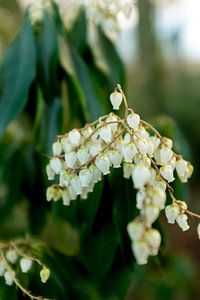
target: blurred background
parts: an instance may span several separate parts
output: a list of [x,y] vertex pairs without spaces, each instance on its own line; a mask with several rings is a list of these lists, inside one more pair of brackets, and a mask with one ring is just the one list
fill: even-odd
[[[32,99],[47,99],[47,103],[52,102],[48,98],[48,74],[44,80],[45,70],[37,69],[38,74],[43,76],[44,82],[39,77],[31,84],[29,96],[30,102],[24,109],[6,128],[1,139],[0,148],[1,157],[0,164],[0,216],[1,220],[0,235],[2,239],[13,238],[28,232],[38,237],[54,248],[56,257],[61,260],[60,253],[65,256],[67,267],[69,256],[72,261],[79,250],[80,244],[79,234],[73,222],[66,222],[66,217],[71,220],[68,212],[60,213],[61,208],[49,207],[45,201],[45,181],[39,165],[45,166],[46,161],[42,157],[42,163],[38,153],[49,153],[52,142],[55,138],[56,132],[69,130],[74,126],[83,125],[84,121],[93,119],[110,109],[106,99],[117,83],[121,83],[127,95],[130,105],[145,119],[151,122],[164,134],[174,139],[177,151],[184,154],[185,158],[190,160],[194,166],[194,173],[188,187],[174,186],[178,196],[187,202],[191,210],[200,213],[200,59],[200,2],[196,0],[169,0],[101,1],[107,3],[99,8],[96,1],[82,1],[56,0],[69,39],[77,51],[84,64],[77,57],[76,62],[78,83],[89,88],[82,93],[95,99],[96,95],[84,75],[87,71],[94,74],[92,81],[102,100],[99,106],[94,102],[88,104],[89,117],[85,115],[84,110],[80,111],[78,104],[70,105],[78,96],[68,62],[66,46],[59,38],[59,57],[61,66],[57,71],[60,87],[54,87],[55,97],[62,95],[64,111],[62,122],[57,128],[52,127],[56,117],[54,112],[60,110],[57,102],[40,110]],[[129,259],[125,268],[119,267],[115,261],[105,280],[91,281],[90,270],[85,273],[80,262],[75,261],[76,271],[71,273],[79,282],[70,296],[60,293],[56,299],[143,299],[182,299],[200,299],[200,260],[199,253],[200,245],[196,231],[196,220],[190,220],[191,229],[184,234],[177,226],[169,226],[163,216],[160,223],[163,231],[164,241],[159,258],[145,267],[132,265]],[[0,54],[3,59],[7,48],[23,26],[24,11],[31,1],[21,0],[0,0]],[[45,46],[45,41],[52,49],[51,23],[47,23],[41,39],[36,36],[38,45],[42,45],[37,64],[41,64],[41,59],[50,55]],[[23,160],[23,166],[33,180],[29,183],[20,181],[22,163],[19,158]],[[83,296],[78,295],[82,286],[88,292]],[[8,195],[12,184],[15,195]],[[85,33],[84,17],[87,23],[87,37]],[[60,228],[60,239],[54,227]],[[57,282],[63,272],[55,275]],[[41,225],[33,223],[39,218]],[[36,161],[31,166],[32,155]],[[14,177],[9,175],[12,170],[15,172]],[[48,115],[48,121],[45,120],[44,114]],[[35,180],[40,180],[40,188]],[[19,152],[23,151],[24,159]],[[40,89],[35,87],[39,83]],[[100,218],[97,212],[96,219]],[[41,220],[45,218],[44,225]],[[33,213],[37,206],[37,212]],[[86,280],[82,282],[84,275]],[[110,292],[104,292],[110,288]]]

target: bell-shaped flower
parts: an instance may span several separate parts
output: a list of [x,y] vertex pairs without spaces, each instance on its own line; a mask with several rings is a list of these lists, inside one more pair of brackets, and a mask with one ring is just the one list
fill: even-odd
[[164,164],[166,164],[172,159],[173,155],[174,154],[172,150],[168,148],[161,148],[159,152],[161,153],[159,153],[160,157],[160,164],[166,165]]
[[168,223],[173,224],[174,224],[176,220],[180,213],[180,209],[179,205],[178,205],[175,203],[171,204],[173,205],[169,205],[165,207],[165,214],[167,218],[168,222]]
[[145,155],[140,154],[142,153],[137,153],[134,158],[134,161],[136,165],[146,166],[146,167],[150,168],[151,164],[151,161],[149,157]]
[[146,242],[142,240],[140,241],[136,241],[132,243],[132,250],[135,256],[136,260],[139,265],[142,265],[147,264],[149,255],[150,255],[150,250]]
[[176,221],[179,226],[182,230],[183,231],[187,231],[190,227],[188,224],[187,219],[188,221],[188,216],[185,214],[180,214],[176,219]]
[[74,146],[79,146],[80,144],[81,139],[81,135],[77,129],[75,129],[71,130],[68,134],[68,135],[70,143]]
[[161,210],[165,208],[166,198],[166,194],[163,190],[158,188],[154,188],[151,193],[152,204],[159,208]]
[[71,199],[68,191],[64,191],[62,195],[63,205],[68,206],[69,206],[70,202]]
[[66,153],[65,156],[65,161],[68,168],[74,168],[77,161],[77,153],[75,152],[69,152],[71,153]]
[[139,150],[139,152],[143,155],[147,154],[149,149],[149,144],[147,140],[143,138],[139,138],[137,141],[137,146]]
[[94,173],[90,170],[92,169],[85,169],[87,168],[80,170],[79,175],[80,180],[82,187],[88,187],[90,182],[91,182],[93,174]]
[[79,176],[75,175],[74,175],[71,180],[71,185],[74,190],[76,194],[76,195],[80,195],[82,192],[82,188],[83,190]]
[[159,231],[155,229],[151,228],[147,230],[145,234],[145,240],[147,243],[150,249],[150,254],[154,256],[158,254],[158,252],[161,242],[161,236]]
[[160,211],[158,207],[153,205],[146,205],[143,210],[144,216],[145,216],[145,220],[147,224],[147,226],[151,226],[157,219],[159,215]]
[[135,166],[132,173],[132,178],[134,186],[134,187],[138,189],[143,187],[149,180],[151,175],[150,171],[148,167],[137,165],[139,166]]
[[153,146],[154,151],[153,149],[154,152],[159,146],[160,144],[160,139],[156,136],[150,136],[149,138],[149,142],[151,142]]
[[76,200],[77,196],[77,195],[73,187],[72,186],[71,184],[68,188],[68,192],[70,197],[70,200]]
[[124,157],[124,161],[127,162],[131,163],[133,160],[133,159],[137,152],[137,149],[134,143],[129,143],[122,146],[122,152]]
[[123,177],[127,179],[129,179],[131,177],[134,165],[135,164],[130,163],[126,163],[126,161],[123,165]]
[[50,161],[50,165],[51,169],[56,173],[54,174],[59,174],[61,172],[62,168],[62,163],[60,159],[56,157],[52,158]]
[[162,140],[162,144],[167,148],[172,149],[173,145],[173,141],[170,139],[166,137],[163,137]]
[[110,94],[110,100],[114,110],[119,110],[119,108],[122,102],[123,98],[122,94],[120,92],[114,91],[114,92]]
[[22,257],[20,260],[20,264],[21,270],[23,273],[27,273],[31,268],[32,264],[32,260],[30,258]]
[[50,165],[49,163],[46,167],[46,171],[48,179],[49,180],[54,180],[55,176],[55,170],[54,172]]
[[110,126],[108,125],[106,125],[102,127],[99,129],[99,134],[101,138],[105,143],[109,143],[112,139],[112,131]]
[[131,135],[127,132],[126,132],[123,138],[123,144],[127,144],[131,142],[132,138]]
[[150,135],[148,131],[142,126],[140,125],[139,129],[137,133],[138,136],[147,140],[149,139]]
[[170,182],[174,181],[175,177],[174,179],[173,172],[173,170],[171,166],[169,165],[165,165],[160,168],[160,173],[164,179],[165,179],[169,182]]
[[104,175],[106,175],[110,173],[110,162],[107,156],[105,155],[100,155],[102,156],[98,156],[95,162],[95,163],[97,167],[103,174]]
[[109,157],[110,161],[112,164],[114,168],[119,168],[121,167],[122,157],[123,159],[122,154],[119,150],[111,150],[109,153]]
[[130,128],[134,129],[136,131],[138,130],[140,122],[140,116],[138,114],[134,113],[129,113],[131,114],[128,114],[127,118],[127,122]]
[[6,285],[11,286],[12,286],[13,283],[15,278],[15,272],[10,270],[9,270],[4,273],[4,277]]
[[161,190],[166,191],[167,185],[164,179],[163,180],[160,176],[156,176],[156,177],[153,183],[153,186],[156,188],[163,189]]
[[82,136],[86,139],[87,139],[91,136],[93,132],[93,128],[90,126],[85,126],[87,127],[83,128],[82,132],[81,130]]
[[13,264],[16,263],[17,259],[18,259],[18,255],[16,251],[13,249],[11,249],[7,251],[6,254],[6,258],[9,262]]
[[72,143],[69,141],[69,137],[65,137],[61,138],[61,142],[60,140],[63,149],[65,153],[66,151],[67,153],[71,151],[72,151],[73,147]]
[[91,145],[91,146],[89,150],[91,155],[91,156],[95,157],[94,156],[98,155],[102,148],[100,143],[94,143],[92,144]]
[[40,272],[40,276],[41,280],[42,283],[46,283],[50,276],[50,270],[47,268],[45,267],[44,266]]
[[96,165],[92,165],[90,168],[91,171],[93,175],[92,176],[92,180],[95,184],[96,183],[100,181],[102,177],[102,173]]
[[81,165],[82,165],[88,162],[89,158],[89,154],[86,148],[80,148],[77,153],[78,160],[80,161]]
[[58,142],[54,142],[52,146],[53,154],[55,156],[59,155],[58,156],[62,153],[62,147],[61,143],[57,141]]
[[112,132],[116,132],[118,128],[118,122],[117,124],[118,118],[115,114],[111,113],[110,113],[108,117],[106,118],[106,122],[117,122],[115,123],[109,124],[110,128],[111,128]]
[[137,221],[133,221],[128,223],[127,228],[128,234],[131,240],[134,241],[140,240],[143,236],[145,230],[144,225],[142,222]]

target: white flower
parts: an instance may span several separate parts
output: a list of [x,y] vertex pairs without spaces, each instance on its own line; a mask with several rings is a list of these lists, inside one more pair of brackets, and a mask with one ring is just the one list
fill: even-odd
[[169,205],[165,207],[165,212],[168,222],[168,223],[173,224],[175,223],[175,221],[179,215],[180,213],[180,207],[175,203],[171,204],[173,205]]
[[165,208],[166,197],[166,193],[163,190],[158,188],[154,188],[151,194],[153,206],[154,205],[156,206],[161,210]]
[[148,167],[137,165],[139,166],[135,166],[132,173],[132,178],[134,185],[134,187],[138,189],[138,188],[142,188],[149,180],[151,175],[149,168],[146,168]]
[[135,256],[136,260],[139,265],[147,264],[149,255],[150,255],[150,250],[146,242],[142,241],[136,241],[132,243],[132,249]]
[[69,193],[70,192],[66,191],[62,194],[63,205],[68,206],[70,203],[70,199],[71,201],[70,197]]
[[71,130],[68,134],[69,140],[73,146],[78,146],[80,144],[81,136],[78,130],[76,129]]
[[110,100],[114,110],[119,110],[119,108],[122,102],[123,97],[121,93],[116,91],[110,94]]
[[150,168],[151,164],[151,162],[150,157],[149,159],[146,155],[142,155],[139,153],[137,153],[134,158],[134,161],[136,165],[140,165],[145,166],[149,168]]
[[118,122],[117,124],[118,118],[115,114],[111,113],[110,113],[108,117],[106,118],[106,122],[117,122],[115,123],[109,124],[110,127],[113,132],[116,132],[118,128]]
[[13,271],[7,271],[4,273],[4,277],[6,285],[11,286],[12,286],[15,276],[15,272]]
[[167,184],[166,183],[162,178],[157,176],[155,179],[154,183],[153,181],[153,186],[156,188],[163,189],[161,190],[166,191]]
[[139,138],[137,141],[137,145],[139,150],[142,155],[148,154],[147,153],[149,149],[149,144],[146,139],[142,138]]
[[56,142],[54,143],[53,143],[52,147],[53,151],[53,155],[57,156],[58,155],[59,156],[62,152],[62,146],[60,142]]
[[134,113],[129,113],[131,114],[128,114],[127,118],[127,122],[129,126],[130,127],[136,131],[138,130],[140,122],[140,116],[138,114]]
[[32,260],[30,258],[26,258],[24,257],[20,259],[20,266],[23,273],[27,273],[30,269],[32,265]]
[[118,150],[111,150],[109,153],[109,158],[111,163],[112,163],[114,168],[120,168],[121,166],[122,159],[122,155],[120,151]]
[[149,246],[150,250],[151,253],[149,254],[153,255],[157,255],[158,253],[159,248],[161,243],[161,236],[159,231],[155,229],[151,228],[147,230],[145,234],[145,240]]
[[60,159],[56,157],[55,157],[51,159],[50,162],[50,166],[53,171],[57,174],[59,174],[61,172],[62,168],[62,163]]
[[199,240],[200,238],[200,222],[197,227],[197,232]]
[[93,128],[91,126],[87,126],[84,128],[83,129],[81,132],[84,138],[87,139],[90,137],[93,132]]
[[92,172],[90,169],[82,169],[81,171],[80,169],[79,176],[82,187],[88,187],[89,183],[91,182],[93,173]]
[[99,154],[100,150],[101,152],[101,148],[102,148],[100,143],[94,143],[96,144],[92,144],[89,151],[91,152],[89,153],[93,156],[97,156],[95,155]]
[[189,217],[185,214],[180,214],[176,219],[176,221],[179,226],[183,231],[187,231],[190,227],[187,222],[188,218]]
[[90,168],[93,174],[92,179],[93,182],[96,183],[100,181],[102,177],[102,175],[101,171],[98,169],[99,168],[94,165],[93,164]]
[[124,158],[125,162],[128,162],[130,163],[134,160],[133,159],[137,152],[136,146],[132,143],[129,143],[122,146],[122,151]]
[[95,163],[97,167],[103,174],[104,175],[106,175],[110,173],[110,162],[107,156],[103,155],[102,155],[98,157],[97,158],[95,162]]
[[123,166],[123,177],[127,179],[129,179],[131,177],[134,165],[131,163],[124,163]]
[[162,144],[166,146],[167,148],[172,149],[173,145],[173,141],[171,139],[164,137],[162,139]]
[[99,134],[101,138],[105,143],[109,143],[112,139],[112,131],[109,125],[106,125],[102,127],[99,129]]
[[7,251],[6,254],[6,258],[9,262],[13,264],[16,263],[17,259],[18,259],[18,255],[16,251],[13,249],[11,249]]
[[157,149],[160,144],[160,139],[156,136],[151,136],[150,138],[149,136],[149,140],[153,145],[154,151]]
[[145,218],[146,221],[148,226],[149,226],[153,223],[155,222],[159,215],[160,211],[158,207],[152,205],[148,205],[144,207],[143,211]]
[[65,152],[70,152],[73,148],[73,146],[71,142],[70,142],[68,137],[63,137],[60,142],[61,142],[62,147]]
[[148,132],[144,127],[140,125],[139,129],[137,133],[138,136],[140,137],[148,140],[150,136]]
[[78,150],[77,155],[78,158],[81,164],[86,164],[84,163],[88,162],[89,158],[89,154],[87,150],[84,148],[82,148]]
[[165,165],[166,164],[172,159],[173,155],[173,151],[171,149],[167,148],[161,148],[160,151],[160,163]]
[[77,195],[74,190],[72,186],[70,185],[68,188],[69,195],[71,200],[76,200],[77,196]]
[[62,195],[62,190],[56,187],[52,186],[51,186],[47,188],[46,193],[46,197],[47,201],[51,201],[53,199],[55,201],[57,201]]
[[138,209],[142,209],[144,204],[144,201],[146,197],[147,196],[145,191],[143,190],[141,190],[137,192],[136,197],[136,206]]
[[144,233],[144,224],[141,222],[135,221],[133,221],[129,223],[128,222],[127,229],[130,239],[133,241],[136,241],[141,239]]
[[0,276],[3,276],[6,268],[5,265],[4,261],[2,260],[0,260]]
[[75,165],[77,161],[77,156],[76,152],[69,152],[71,153],[66,153],[65,156],[65,161],[68,168],[73,168]]
[[179,177],[182,182],[187,182],[188,178],[192,175],[193,170],[193,166],[188,162],[183,159],[178,159],[176,163],[176,169]]
[[175,177],[174,179],[173,172],[173,170],[171,166],[169,165],[164,165],[166,166],[162,166],[160,169],[160,172],[163,178],[167,180],[169,182],[170,182],[174,181]]
[[46,167],[46,171],[48,179],[49,180],[54,180],[55,176],[55,173],[52,169],[49,163]]
[[131,142],[131,135],[127,132],[126,132],[123,138],[123,144],[127,144]]
[[76,195],[80,195],[82,192],[82,187],[80,179],[77,175],[73,175],[75,176],[73,178],[72,176],[71,185],[74,190],[76,194]]
[[40,272],[40,276],[42,283],[46,283],[50,276],[50,270],[48,268],[44,267],[43,268]]

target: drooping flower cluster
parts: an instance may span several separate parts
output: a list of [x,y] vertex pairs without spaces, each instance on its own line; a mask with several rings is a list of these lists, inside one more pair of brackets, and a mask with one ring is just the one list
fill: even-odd
[[34,263],[38,264],[41,268],[40,273],[40,279],[42,283],[46,283],[49,278],[50,274],[50,270],[43,264],[42,264],[38,258],[32,256],[30,252],[30,245],[24,240],[20,241],[20,240],[16,242],[0,243],[0,277],[3,277],[6,285],[11,286],[14,284],[25,294],[32,299],[41,299],[41,297],[34,296],[22,286],[17,277],[21,273],[28,273],[32,268]]
[[[173,151],[173,143],[171,139],[161,136],[157,130],[148,123],[140,119],[140,116],[127,106],[126,98],[120,86],[118,84],[115,90],[110,96],[110,100],[114,110],[118,110],[123,100],[125,107],[125,115],[123,119],[114,113],[104,116],[80,129],[73,129],[69,133],[59,136],[52,147],[52,156],[46,168],[48,179],[58,182],[47,188],[47,201],[53,200],[56,201],[62,199],[64,205],[68,205],[79,196],[83,199],[87,198],[88,193],[93,191],[94,185],[105,175],[109,174],[112,168],[123,168],[123,176],[126,178],[132,178],[134,188],[137,190],[136,205],[140,213],[138,217],[128,224],[128,233],[132,242],[132,249],[138,263],[143,264],[147,263],[149,255],[157,255],[161,241],[161,237],[159,231],[151,227],[158,218],[161,212],[164,208],[169,223],[177,223],[183,231],[189,228],[187,222],[188,214],[193,214],[187,210],[185,202],[176,200],[173,194],[173,190],[169,184],[175,180],[176,173],[182,182],[186,182],[191,175],[193,170],[192,165]],[[165,207],[167,190],[173,201],[172,205]]]

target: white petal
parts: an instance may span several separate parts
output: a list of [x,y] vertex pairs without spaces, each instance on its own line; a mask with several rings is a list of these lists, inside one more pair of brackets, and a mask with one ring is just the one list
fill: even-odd
[[148,168],[144,166],[135,166],[132,173],[132,178],[134,185],[135,188],[141,188],[149,181],[151,174],[149,168]]
[[110,100],[114,110],[118,110],[122,102],[123,97],[121,93],[116,91],[110,94]]
[[170,182],[174,181],[175,177],[174,179],[173,172],[173,170],[171,166],[169,165],[164,165],[166,166],[162,166],[160,169],[160,172],[163,178],[167,180],[169,182]]
[[69,152],[71,153],[66,153],[65,156],[65,161],[68,168],[73,168],[75,165],[77,161],[77,156],[76,152]]
[[175,202],[174,204],[166,206],[165,208],[165,212],[168,222],[168,223],[173,224],[175,223],[175,221],[179,215],[180,213],[180,208]]
[[104,126],[99,129],[99,134],[101,138],[104,142],[109,143],[112,139],[112,132],[110,126],[106,125],[108,126]]
[[54,156],[59,155],[62,153],[62,146],[60,142],[57,142],[53,143],[52,147],[53,151],[53,155],[56,155]]
[[189,217],[185,214],[181,214],[177,217],[176,221],[179,226],[183,231],[187,231],[190,227],[187,222],[188,218]]
[[76,175],[72,178],[71,183],[71,185],[74,190],[76,194],[76,195],[80,195],[82,192],[82,187],[81,182],[78,176]]
[[87,163],[89,159],[89,155],[88,151],[84,148],[82,148],[78,150],[77,155],[78,158],[81,164],[81,165]]
[[88,187],[88,186],[90,183],[91,182],[93,173],[92,173],[90,169],[83,169],[79,172],[79,176],[81,183],[82,187]]
[[95,162],[95,163],[97,167],[103,174],[104,175],[106,175],[110,173],[110,163],[108,158],[104,155],[97,157],[96,161]]
[[143,241],[137,241],[132,243],[132,249],[135,256],[136,260],[139,265],[147,264],[149,255],[150,255],[150,250],[147,244]]
[[127,118],[127,122],[129,126],[130,127],[135,130],[137,131],[139,127],[140,121],[140,116],[138,114],[134,113],[129,113],[131,114],[128,114]]
[[125,162],[127,162],[131,163],[133,160],[133,159],[137,152],[136,146],[132,143],[130,143],[123,145],[122,150],[122,151],[124,158]]
[[132,241],[136,241],[141,239],[143,235],[145,230],[144,228],[144,224],[141,222],[133,221],[129,223],[128,222],[127,228],[128,234],[130,238]]
[[62,163],[60,159],[56,157],[55,157],[51,159],[50,162],[50,166],[55,173],[58,174],[61,172],[62,168]]
[[76,129],[74,129],[68,133],[69,140],[73,146],[78,146],[80,143],[81,136],[78,130]]
[[26,257],[20,259],[20,266],[23,273],[27,273],[30,269],[32,265],[32,260],[28,258],[24,258]]

